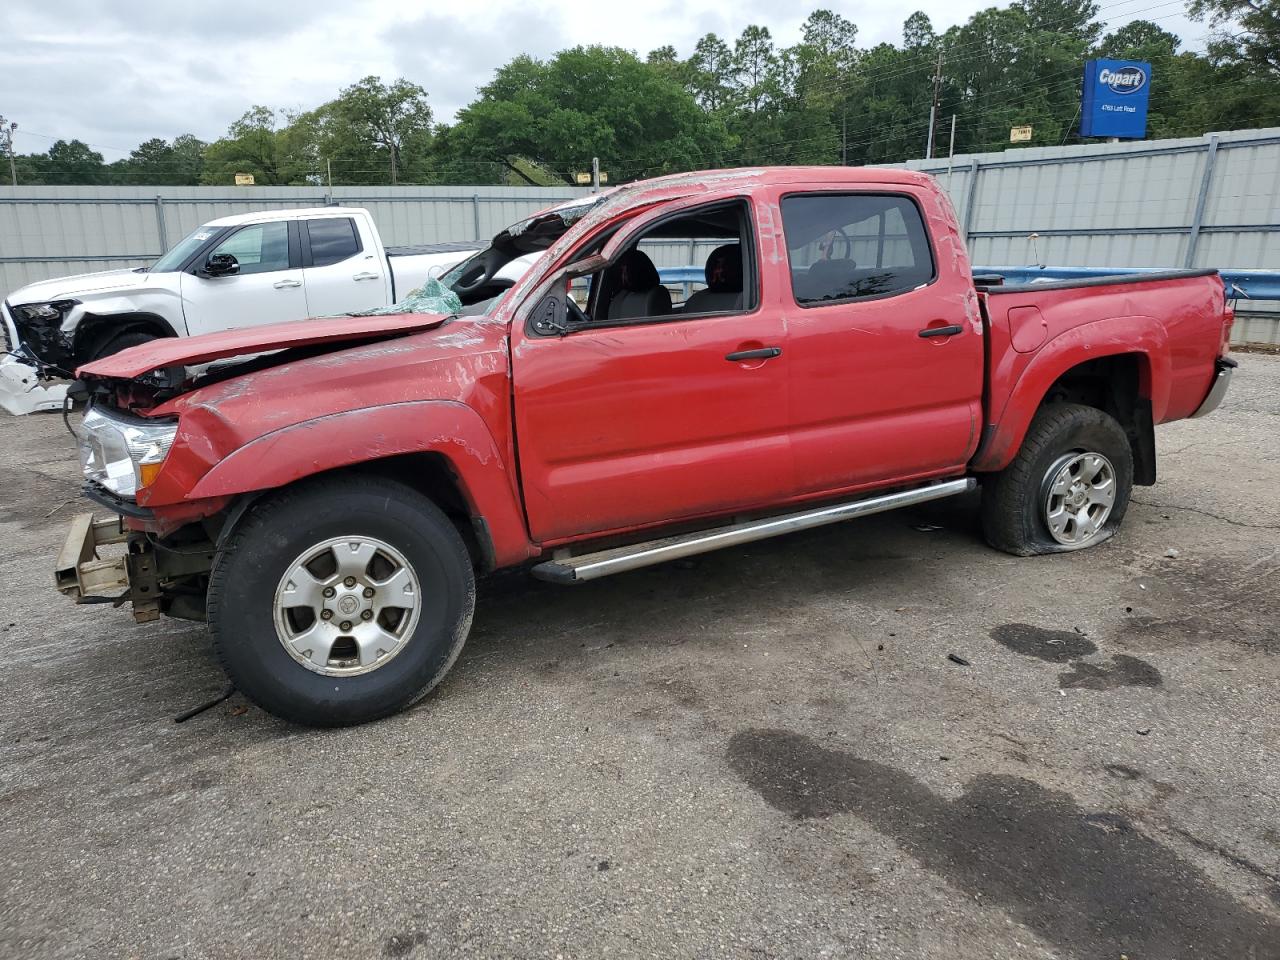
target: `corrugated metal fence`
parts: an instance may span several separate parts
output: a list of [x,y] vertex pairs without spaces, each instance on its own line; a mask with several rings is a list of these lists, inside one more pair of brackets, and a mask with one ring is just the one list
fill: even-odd
[[0,297],[32,281],[76,273],[141,266],[151,262],[195,227],[222,216],[272,209],[321,206],[330,201],[369,208],[388,246],[489,238],[507,225],[554,203],[590,192],[586,189],[522,187],[336,187],[332,189],[299,187],[52,187],[0,187]]
[[[1023,149],[904,164],[936,175],[949,191],[966,230],[974,264],[1045,264],[1064,267],[1212,267],[1222,269],[1280,269],[1280,128],[1219,133],[1195,138]],[[271,187],[0,187],[0,296],[33,280],[79,272],[144,265],[200,223],[228,214],[335,202],[369,207],[388,245],[485,238],[537,209],[586,191],[574,188],[498,187],[340,187],[335,189]],[[1280,301],[1240,303],[1236,340],[1280,344]],[[710,247],[704,243],[687,251],[682,241],[654,251],[659,266],[700,265]]]
[[[1195,138],[1023,149],[942,159],[909,161],[905,166],[936,175],[950,194],[967,233],[973,264],[1044,264],[1067,267],[1207,267],[1242,270],[1280,270],[1280,128],[1218,133]],[[1280,301],[1241,301],[1234,338],[1239,342],[1280,344]]]

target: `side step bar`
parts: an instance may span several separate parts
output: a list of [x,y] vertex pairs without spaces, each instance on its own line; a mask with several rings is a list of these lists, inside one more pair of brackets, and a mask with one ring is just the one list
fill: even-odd
[[532,574],[538,579],[559,583],[582,582],[680,558],[747,543],[964,493],[975,488],[978,482],[973,478],[965,478],[796,513],[705,530],[577,556],[543,562],[532,568]]

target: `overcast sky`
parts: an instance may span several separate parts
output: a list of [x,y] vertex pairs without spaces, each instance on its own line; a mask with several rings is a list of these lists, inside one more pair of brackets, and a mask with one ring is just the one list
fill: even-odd
[[[796,42],[802,22],[812,6],[832,8],[858,25],[860,45],[900,41],[902,20],[915,8],[926,11],[939,32],[991,4],[973,0],[909,0],[902,4],[871,0],[833,0],[794,5],[774,0],[696,0],[625,4],[492,0],[463,0],[450,4],[425,4],[419,0],[270,0],[256,4],[174,3],[169,0],[5,0],[0,5],[0,36],[6,39],[0,83],[0,113],[20,124],[14,147],[21,153],[44,151],[55,138],[89,141],[109,161],[121,158],[144,139],[191,133],[210,141],[253,104],[296,109],[312,109],[363,76],[406,77],[426,88],[438,120],[448,120],[492,75],[493,70],[521,52],[543,57],[575,44],[598,43],[628,47],[641,54],[668,43],[686,57],[700,36],[713,31],[730,42],[750,23],[768,26],[780,46]],[[1184,0],[1102,0],[1102,16],[1113,27],[1135,18],[1152,19],[1183,37],[1188,47],[1202,50],[1205,27],[1183,17]]]

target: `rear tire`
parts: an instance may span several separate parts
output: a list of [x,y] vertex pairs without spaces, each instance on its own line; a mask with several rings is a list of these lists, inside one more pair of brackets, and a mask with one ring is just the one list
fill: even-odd
[[289,721],[312,726],[340,726],[368,722],[402,710],[425,696],[446,675],[465,643],[474,609],[475,587],[470,556],[455,526],[431,501],[407,486],[379,477],[350,475],[312,482],[283,492],[253,507],[228,539],[211,572],[207,609],[215,653],[235,686],[263,709]]
[[1078,404],[1055,402],[1038,411],[1014,460],[1002,471],[983,482],[982,521],[985,538],[991,546],[1014,555],[1027,556],[1070,551],[1093,546],[1110,538],[1122,521],[1129,502],[1133,479],[1133,459],[1128,437],[1119,423],[1103,410]]

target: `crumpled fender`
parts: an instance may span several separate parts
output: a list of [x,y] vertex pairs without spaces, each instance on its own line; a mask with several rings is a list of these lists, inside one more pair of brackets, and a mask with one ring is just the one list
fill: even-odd
[[1017,454],[1032,420],[1052,385],[1065,373],[1079,364],[1104,357],[1125,354],[1139,354],[1145,362],[1140,365],[1139,392],[1151,402],[1154,422],[1161,423],[1168,405],[1171,377],[1171,357],[1166,326],[1153,317],[1136,315],[1124,317],[1112,317],[1086,323],[1067,330],[1047,342],[1019,369],[1019,355],[1010,349],[1000,352],[1001,362],[992,372],[991,396],[1008,396],[1002,411],[992,410],[991,427],[970,467],[976,471],[998,471],[1007,466]]
[[402,454],[432,452],[445,456],[456,474],[472,515],[485,518],[498,566],[519,563],[536,552],[528,540],[511,473],[485,423],[473,409],[457,401],[425,400],[380,405],[341,412],[296,423],[256,438],[222,459],[187,493],[186,500],[223,497],[282,487],[317,473]]

